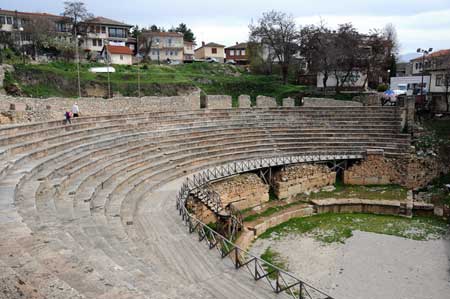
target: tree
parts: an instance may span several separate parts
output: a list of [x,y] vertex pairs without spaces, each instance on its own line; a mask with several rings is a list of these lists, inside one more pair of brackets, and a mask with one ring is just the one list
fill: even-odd
[[324,89],[326,89],[328,79],[331,74],[333,65],[335,61],[335,58],[333,50],[334,44],[332,32],[322,22],[319,26],[311,25],[305,26],[301,29],[300,36],[300,53],[306,62],[309,73],[321,73],[323,77],[322,78]]
[[89,13],[83,2],[79,1],[65,1],[64,4],[65,8],[64,9],[63,15],[69,18],[71,21],[73,33],[75,36],[82,30],[78,27],[80,27],[80,23],[92,17],[92,14]]
[[153,32],[160,32],[161,31],[160,28],[159,28],[154,24],[150,26],[150,31]]
[[39,50],[48,48],[52,40],[56,38],[55,35],[55,22],[47,17],[41,17],[38,16],[31,18],[25,23],[24,27],[24,33],[27,35],[31,42],[32,51],[35,58],[38,54]]
[[188,28],[186,24],[182,23],[180,23],[177,28],[174,29],[175,32],[178,32],[183,34],[184,35],[183,39],[185,40],[183,41],[194,42],[196,38],[195,38],[194,34],[190,28]]
[[361,73],[360,71],[363,65],[363,59],[367,50],[363,47],[361,36],[351,23],[348,23],[339,25],[337,32],[333,34],[334,46],[329,50],[335,58],[335,62],[332,64],[333,72],[336,82],[336,92],[339,93],[343,86],[347,83],[353,83],[357,81]]
[[282,12],[275,11],[271,11],[266,13],[259,19],[256,25],[251,24],[249,27],[250,31],[250,41],[262,44],[263,46],[267,46],[277,59],[281,66],[283,82],[285,85],[288,79],[289,67],[294,55],[298,49],[299,32],[292,16]]

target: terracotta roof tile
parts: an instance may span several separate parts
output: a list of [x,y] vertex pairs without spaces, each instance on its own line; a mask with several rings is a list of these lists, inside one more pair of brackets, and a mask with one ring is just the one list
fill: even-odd
[[118,54],[129,55],[133,55],[133,53],[131,49],[125,46],[115,46],[109,45],[107,46],[106,46],[109,53],[112,54]]

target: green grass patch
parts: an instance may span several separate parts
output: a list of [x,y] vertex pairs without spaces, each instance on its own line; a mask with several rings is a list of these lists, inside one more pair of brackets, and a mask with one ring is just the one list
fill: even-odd
[[288,221],[269,229],[259,237],[262,238],[278,238],[290,233],[307,234],[322,242],[329,243],[337,242],[344,243],[347,238],[351,237],[354,230],[391,235],[416,240],[424,240],[442,238],[448,231],[450,225],[440,218],[432,217],[415,217],[411,219],[396,216],[365,214],[358,213],[350,214],[342,214],[327,213],[323,214],[300,218],[293,218]]
[[266,264],[263,265],[265,271],[270,272],[268,273],[273,272],[267,276],[271,279],[276,279],[277,277],[277,272],[272,271],[276,270],[275,266],[276,267],[280,268],[286,271],[288,270],[288,266],[286,260],[283,259],[280,254],[269,247],[268,247],[261,256],[262,259],[273,265],[273,266]]
[[335,183],[335,190],[331,191],[320,191],[316,193],[311,193],[308,195],[304,194],[300,194],[296,196],[297,199],[304,200],[322,199],[331,198],[354,198],[374,200],[405,200],[407,196],[407,188],[397,185],[370,185],[366,186],[354,185],[345,185],[341,183]]
[[246,222],[250,222],[258,219],[261,218],[270,216],[278,212],[289,208],[296,205],[303,204],[305,203],[302,201],[296,201],[288,204],[270,207],[265,210],[261,212],[257,213],[247,216],[243,219],[245,223]]
[[[259,95],[273,96],[279,100],[285,97],[298,95],[304,90],[304,86],[289,84],[284,85],[280,77],[276,75],[256,75],[245,72],[242,68],[230,65],[215,63],[191,63],[193,64],[170,65],[163,65],[149,64],[128,66],[114,65],[116,72],[109,75],[114,91],[126,96],[137,96],[137,85],[139,72],[143,95],[173,95],[169,91],[180,85],[200,88],[207,94],[220,94],[231,95],[233,99],[233,106],[237,106],[237,99],[240,94],[249,94],[253,100]],[[37,97],[78,95],[73,87],[77,77],[77,67],[75,63],[57,62],[52,62],[45,64],[15,64],[16,72],[15,77],[24,91],[28,92]],[[93,83],[103,86],[107,86],[107,74],[95,74],[88,71],[92,67],[105,66],[102,64],[90,63],[88,64],[81,64],[80,69],[81,82],[83,87]],[[44,87],[52,83],[52,77],[58,79],[54,86]],[[34,78],[25,82],[21,78]],[[69,82],[65,85],[63,81]]]

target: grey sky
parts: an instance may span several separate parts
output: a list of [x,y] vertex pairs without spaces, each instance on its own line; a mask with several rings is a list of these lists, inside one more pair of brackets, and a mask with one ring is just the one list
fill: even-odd
[[[230,0],[222,1],[172,0],[168,1],[148,0],[127,1],[119,0],[85,0],[86,7],[94,14],[142,26],[154,24],[168,28],[183,22],[193,29],[198,42],[204,41],[209,42],[213,41],[227,45],[246,40],[248,35],[248,25],[252,20],[257,20],[263,12],[273,9],[284,11],[293,15],[299,25],[306,24],[318,24],[321,19],[331,27],[341,23],[352,22],[362,33],[374,28],[381,28],[387,23],[393,23],[397,29],[402,53],[413,52],[418,47],[432,47],[436,49],[450,48],[450,0],[429,0],[425,1],[409,0],[364,0],[344,0],[336,1],[316,0],[312,1],[300,0]],[[48,12],[58,14],[63,11],[63,1],[55,0],[0,0],[0,7],[4,9],[39,12]]]

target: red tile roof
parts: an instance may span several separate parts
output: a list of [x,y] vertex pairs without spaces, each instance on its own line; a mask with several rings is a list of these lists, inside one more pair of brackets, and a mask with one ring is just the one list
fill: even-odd
[[106,46],[109,53],[112,54],[118,54],[129,55],[133,55],[133,53],[131,49],[125,46],[115,46],[109,45],[107,46]]
[[171,37],[183,37],[183,34],[178,32],[164,32],[154,31],[156,32],[150,31],[144,31],[143,33],[144,37],[146,35],[150,36]]
[[0,9],[0,14],[3,14],[13,16],[17,15],[20,16],[27,16],[46,17],[62,19],[67,19],[69,18],[60,15],[56,15],[47,13],[29,12],[25,12],[9,10]]
[[[425,58],[432,58],[439,57],[443,56],[450,55],[450,49],[443,49],[445,50],[441,50],[434,52],[433,52],[425,56]],[[418,61],[422,59],[422,56],[416,58],[411,60],[412,61]]]

